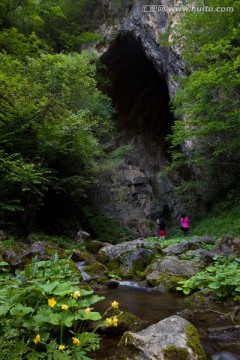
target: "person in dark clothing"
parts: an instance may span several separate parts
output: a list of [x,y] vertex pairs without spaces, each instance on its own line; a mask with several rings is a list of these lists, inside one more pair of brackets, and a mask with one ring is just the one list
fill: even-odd
[[161,216],[158,220],[157,218],[158,232],[158,237],[163,240],[165,239],[166,233],[166,228],[164,219]]

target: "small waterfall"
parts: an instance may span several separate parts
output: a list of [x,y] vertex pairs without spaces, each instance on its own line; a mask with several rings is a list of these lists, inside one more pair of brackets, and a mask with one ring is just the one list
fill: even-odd
[[121,286],[125,286],[135,288],[142,289],[146,289],[144,290],[149,291],[149,288],[145,287],[146,286],[141,285],[137,282],[131,281],[118,281],[120,287]]
[[83,280],[87,280],[91,279],[91,275],[90,275],[84,271],[85,263],[85,261],[80,261],[82,262],[79,262],[76,264],[81,273]]

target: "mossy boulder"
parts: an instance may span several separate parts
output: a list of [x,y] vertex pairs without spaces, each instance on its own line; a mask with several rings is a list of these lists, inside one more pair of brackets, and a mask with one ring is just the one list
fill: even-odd
[[96,240],[88,240],[83,242],[85,246],[87,251],[91,253],[97,255],[100,250],[100,249],[109,245],[111,244],[104,242],[103,242]]
[[175,290],[177,286],[179,281],[190,278],[202,269],[202,264],[193,261],[185,260],[181,260],[175,256],[166,256],[165,258],[159,259],[147,267],[145,272],[148,285],[155,287],[160,285],[167,289],[171,290]]
[[186,277],[172,274],[171,273],[163,272],[157,272],[150,274],[147,278],[147,284],[155,288],[159,287],[160,286],[167,290],[174,291],[175,291],[178,285],[178,282],[186,279]]
[[193,238],[177,244],[171,245],[165,248],[164,251],[167,255],[177,255],[182,254],[190,250],[195,250],[201,248],[204,244],[208,244],[215,245],[215,241],[213,238],[206,236],[202,236],[204,237],[199,237]]
[[75,249],[71,251],[73,252],[72,253],[71,257],[72,261],[76,262],[74,263],[86,261],[90,261],[91,257],[91,255],[89,253],[81,251]]
[[97,280],[97,282],[104,283],[108,282],[109,280],[107,274],[108,276],[108,271],[104,265],[98,262],[94,261],[89,264],[86,264],[85,268],[84,266],[84,273],[88,275],[88,281]]
[[128,312],[122,312],[118,317],[118,326],[116,327],[103,327],[100,331],[104,333],[109,335],[107,336],[117,336],[122,335],[127,331],[139,331],[145,328],[148,324],[146,321],[140,319],[134,315]]
[[162,254],[161,248],[158,242],[154,243],[150,243],[141,239],[131,241],[127,242],[116,245],[115,246],[111,245],[101,249],[97,256],[97,260],[102,263],[112,272],[122,277],[128,278],[135,277],[141,278],[141,274],[145,271],[146,267],[160,254]]
[[63,249],[54,244],[50,242],[43,242],[39,241],[32,244],[28,247],[22,248],[18,247],[14,247],[11,249],[3,250],[2,255],[3,260],[10,264],[11,268],[21,268],[25,265],[31,262],[32,258],[37,256],[39,261],[44,260],[48,260],[52,258],[56,253],[59,258],[67,258],[67,256]]
[[200,343],[199,337],[197,331],[194,326],[180,316],[174,315],[155,324],[150,326],[143,330],[135,333],[129,331],[125,332],[120,341],[116,358],[120,360],[125,360],[129,359],[134,360],[150,359],[173,360],[205,360],[206,357]]

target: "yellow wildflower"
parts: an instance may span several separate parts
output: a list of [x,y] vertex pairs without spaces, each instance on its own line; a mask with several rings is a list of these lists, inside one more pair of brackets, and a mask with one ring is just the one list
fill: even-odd
[[64,310],[68,310],[69,306],[65,304],[63,304],[61,308]]
[[112,320],[112,326],[117,327],[118,325],[118,319],[115,315]]
[[114,309],[118,309],[119,305],[120,304],[116,301],[113,301],[111,305]]
[[113,326],[116,327],[118,326],[118,320],[117,316],[112,317],[114,318],[107,318],[105,321],[106,326],[109,327]]
[[65,349],[65,345],[59,345],[58,348],[60,350],[64,350]]
[[76,346],[80,346],[80,340],[79,342],[78,338],[74,337],[71,339],[73,340],[73,344],[78,345]]
[[40,336],[41,335],[37,334],[33,341],[35,345],[40,341]]
[[85,309],[85,313],[88,314],[91,310],[89,307]]
[[79,291],[75,291],[72,295],[73,298],[77,300],[81,295]]
[[57,301],[53,298],[49,299],[48,300],[48,304],[50,307],[54,307],[56,305]]
[[107,327],[113,326],[112,325],[112,319],[110,318],[106,318],[105,322]]

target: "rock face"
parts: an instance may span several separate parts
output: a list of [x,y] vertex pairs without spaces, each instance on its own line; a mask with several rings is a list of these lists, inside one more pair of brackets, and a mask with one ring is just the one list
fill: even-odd
[[[112,99],[116,110],[115,119],[118,130],[117,146],[132,144],[131,149],[126,152],[119,168],[102,172],[99,188],[94,190],[93,199],[94,204],[106,214],[109,214],[116,218],[125,226],[141,236],[154,235],[156,231],[148,220],[155,219],[163,212],[169,214],[174,218],[178,215],[176,208],[177,198],[172,195],[176,183],[180,181],[177,174],[165,176],[162,171],[169,162],[168,153],[169,144],[165,137],[171,132],[173,121],[173,115],[170,110],[169,102],[179,85],[176,76],[182,76],[184,65],[176,49],[172,49],[161,45],[160,35],[165,33],[171,19],[174,23],[173,15],[167,13],[167,6],[165,12],[157,11],[151,12],[138,1],[128,1],[119,9],[116,1],[106,0],[103,7],[106,14],[104,23],[97,30],[104,38],[104,43],[98,46],[97,50],[101,60],[108,68],[101,74],[109,79],[112,84],[104,90]],[[174,4],[174,0],[163,0],[158,2],[161,5],[169,6]]]
[[201,347],[196,329],[186,320],[176,315],[175,315],[161,321],[137,333],[130,332],[126,332],[122,338],[120,344],[120,349],[116,357],[120,360],[138,360],[173,359],[196,360],[202,360],[206,359],[205,355]]

